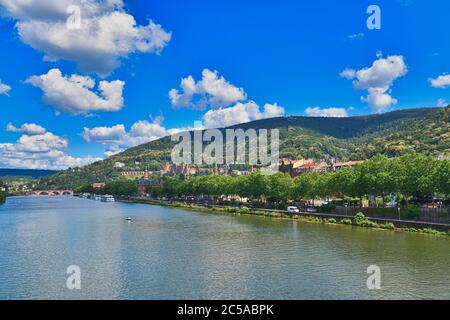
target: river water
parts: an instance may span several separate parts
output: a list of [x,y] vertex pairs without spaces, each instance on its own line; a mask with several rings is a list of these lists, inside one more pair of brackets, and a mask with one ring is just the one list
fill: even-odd
[[[250,216],[232,216],[137,204],[107,203],[69,197],[16,197],[7,199],[6,205],[0,206],[0,299],[253,299],[450,299],[450,238],[445,238],[387,231],[380,231],[344,226],[332,226]],[[66,285],[67,268],[72,265],[80,266],[81,273],[81,290],[69,290]],[[367,289],[367,267],[377,265],[381,271],[381,290]],[[130,222],[125,221],[128,216],[134,219]]]

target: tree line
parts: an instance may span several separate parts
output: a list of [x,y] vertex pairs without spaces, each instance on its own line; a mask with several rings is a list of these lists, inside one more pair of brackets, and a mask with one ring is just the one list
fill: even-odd
[[290,200],[310,200],[337,197],[342,199],[349,198],[361,200],[369,195],[382,198],[384,204],[393,192],[407,204],[411,202],[425,202],[434,196],[449,200],[450,194],[450,161],[446,159],[442,160],[420,154],[411,154],[398,158],[390,159],[381,155],[370,159],[351,168],[343,168],[335,172],[318,173],[314,172],[306,173],[294,178],[289,175],[281,173],[265,176],[258,173],[254,173],[248,176],[203,176],[186,179],[179,177],[166,177],[161,185],[151,186],[148,191],[153,196],[208,195],[211,196],[234,195],[248,198],[252,200],[263,200],[271,202],[286,202]]
[[106,183],[103,188],[96,188],[94,189],[92,185],[86,185],[76,190],[76,192],[81,193],[88,193],[106,195],[106,194],[113,195],[124,195],[129,196],[136,195],[138,190],[137,185],[135,181],[125,180],[116,180],[118,181],[110,182]]
[[[0,190],[0,205],[4,203],[5,203],[6,199],[6,193]],[[0,187],[1,189],[4,185],[3,181],[0,180]]]

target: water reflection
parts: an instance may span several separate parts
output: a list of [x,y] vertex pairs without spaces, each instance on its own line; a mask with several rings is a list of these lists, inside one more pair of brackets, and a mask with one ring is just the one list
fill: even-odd
[[[449,239],[403,233],[369,230],[344,226],[328,226],[250,216],[228,216],[152,206],[115,203],[106,203],[74,198],[18,198],[9,198],[5,205],[0,207],[0,298],[71,299],[77,298],[102,299],[342,299],[450,298],[450,275],[447,270],[450,263]],[[366,285],[366,268],[372,264],[380,265],[382,272],[382,291],[368,291]],[[82,272],[82,289],[71,291],[66,288],[66,270],[69,265],[79,265]],[[134,219],[130,223],[125,220],[129,215]]]

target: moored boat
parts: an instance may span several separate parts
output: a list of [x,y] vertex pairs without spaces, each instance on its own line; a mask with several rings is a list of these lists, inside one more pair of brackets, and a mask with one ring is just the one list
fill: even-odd
[[105,195],[101,197],[101,201],[104,202],[115,202],[115,200],[113,196],[111,195]]

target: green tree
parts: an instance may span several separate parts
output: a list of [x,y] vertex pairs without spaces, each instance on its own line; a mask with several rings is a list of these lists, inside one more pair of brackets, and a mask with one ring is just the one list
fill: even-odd
[[260,199],[268,194],[268,184],[267,186],[268,181],[267,177],[262,175],[258,171],[248,176],[240,177],[235,177],[236,182],[236,187],[238,190],[238,194],[243,197],[247,197],[251,199]]
[[434,194],[436,184],[434,180],[435,176],[433,174],[440,163],[435,158],[419,154],[412,154],[403,156],[397,160],[398,162],[396,167],[397,169],[397,190],[404,195],[407,201],[411,197],[413,197],[420,200],[425,196]]
[[280,201],[285,202],[292,198],[294,187],[293,179],[289,175],[281,173],[276,174],[267,176],[265,180],[267,181],[266,196],[270,201]]
[[129,196],[137,194],[137,183],[134,181],[123,180],[125,181],[116,181],[107,183],[103,189],[102,188],[102,193],[106,194],[121,195]]
[[381,196],[383,199],[383,205],[385,202],[385,197],[392,192],[397,188],[394,168],[397,169],[393,165],[393,161],[382,155],[378,155],[361,164],[363,174],[360,178],[365,185],[365,189],[367,193],[377,196]]
[[432,175],[432,179],[435,193],[439,195],[442,195],[447,198],[450,198],[450,160],[440,160],[437,164],[434,171]]
[[294,195],[301,199],[314,200],[318,197],[321,192],[318,189],[320,184],[319,181],[320,177],[319,173],[313,172],[308,172],[310,173],[305,173],[297,177],[294,182]]
[[355,189],[356,181],[356,176],[355,171],[351,168],[345,168],[341,169],[333,174],[332,175],[329,181],[329,190],[333,193],[341,193],[344,200],[346,196],[355,196],[357,193]]

